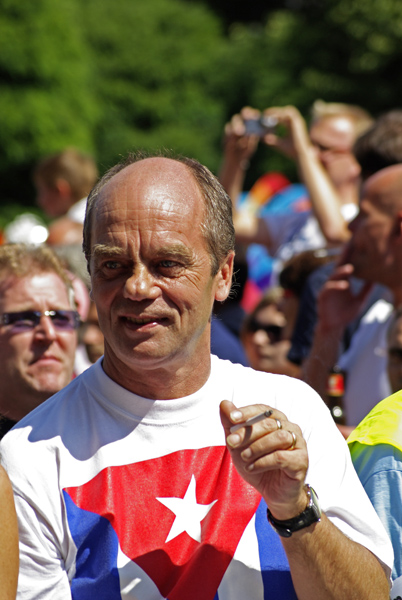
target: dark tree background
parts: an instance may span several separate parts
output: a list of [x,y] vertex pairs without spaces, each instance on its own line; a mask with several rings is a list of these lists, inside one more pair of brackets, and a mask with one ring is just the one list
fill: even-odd
[[[308,119],[311,103],[317,98],[363,105],[375,116],[401,104],[402,90],[402,2],[398,0],[277,0],[237,3],[227,0],[149,0],[142,2],[103,0],[0,0],[0,227],[13,210],[35,206],[35,196],[30,175],[34,163],[44,155],[73,145],[94,155],[102,171],[131,149],[166,147],[196,157],[217,173],[220,164],[222,131],[226,121],[245,104],[262,109],[271,105],[295,104]],[[252,163],[247,186],[264,170],[280,169],[295,178],[293,166],[267,148],[261,148]]]

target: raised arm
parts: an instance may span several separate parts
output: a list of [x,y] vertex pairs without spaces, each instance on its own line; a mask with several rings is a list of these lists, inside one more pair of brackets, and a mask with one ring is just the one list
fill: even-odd
[[219,177],[220,181],[232,200],[233,218],[236,234],[236,238],[238,242],[247,244],[252,243],[261,243],[269,248],[271,242],[269,232],[263,220],[258,218],[252,206],[248,206],[245,210],[239,210],[237,200],[244,187],[244,181],[251,157],[255,152],[260,139],[259,135],[250,135],[246,134],[245,120],[250,119],[258,119],[260,112],[250,107],[244,107],[240,113],[233,116],[230,122],[226,124],[224,138],[224,155]]
[[221,183],[231,198],[234,203],[244,188],[244,181],[251,157],[256,151],[260,138],[255,135],[246,135],[246,131],[244,121],[248,118],[259,118],[259,111],[248,107],[244,107],[240,114],[235,114],[230,121],[225,126],[223,143],[224,147],[224,151],[223,160],[219,176]]
[[339,356],[340,345],[346,326],[356,318],[362,309],[372,287],[370,284],[364,285],[358,294],[353,294],[350,285],[350,279],[353,273],[353,265],[345,264],[337,267],[324,285],[317,298],[317,319],[312,346],[309,355],[302,365],[302,379],[315,389],[321,397],[325,399],[328,374],[336,363]]
[[[307,446],[299,427],[288,421],[284,414],[274,409],[271,416],[250,427],[243,427],[234,433],[229,432],[232,425],[246,420],[270,408],[264,405],[255,405],[237,409],[230,401],[222,401],[221,406],[221,418],[232,459],[240,475],[261,493],[269,508],[272,517],[277,521],[289,520],[299,515],[307,508],[308,500],[305,487],[305,480],[308,464]],[[289,537],[280,537],[288,559],[294,587],[299,600],[345,600],[387,600],[389,596],[388,581],[379,561],[368,549],[348,538],[322,513],[320,519],[296,531]],[[282,425],[279,429],[277,421]]]
[[16,596],[19,564],[18,537],[18,530],[16,513],[14,504],[12,488],[5,470],[0,465],[0,600],[14,600]]
[[311,142],[304,119],[298,110],[293,106],[268,108],[263,114],[276,117],[279,123],[285,127],[287,133],[283,136],[278,136],[272,133],[267,134],[263,139],[266,144],[277,149],[296,162],[300,178],[307,187],[313,210],[325,238],[331,244],[340,244],[349,239],[350,233],[341,211],[342,201],[339,192],[335,187],[319,159],[318,153]]

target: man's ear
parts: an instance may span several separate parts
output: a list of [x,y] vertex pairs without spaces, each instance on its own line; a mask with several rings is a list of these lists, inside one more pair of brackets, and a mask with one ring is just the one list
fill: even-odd
[[220,268],[215,278],[216,280],[215,300],[222,302],[228,297],[231,288],[232,282],[233,271],[234,257],[234,253],[232,250],[229,254]]
[[54,186],[61,197],[70,197],[72,192],[71,187],[67,180],[66,180],[62,178],[58,178],[56,181]]

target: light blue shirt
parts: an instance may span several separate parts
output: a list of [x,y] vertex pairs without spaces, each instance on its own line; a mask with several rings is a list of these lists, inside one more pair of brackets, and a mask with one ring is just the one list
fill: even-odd
[[351,447],[352,460],[362,484],[382,522],[391,540],[394,552],[394,565],[392,573],[393,580],[402,575],[402,452],[393,446],[386,444],[382,444],[371,446],[354,442]]

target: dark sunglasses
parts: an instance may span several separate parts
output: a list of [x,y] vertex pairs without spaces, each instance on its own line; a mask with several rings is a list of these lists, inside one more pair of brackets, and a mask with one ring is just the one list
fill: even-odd
[[9,326],[15,331],[22,332],[32,330],[40,324],[40,320],[43,315],[51,318],[53,326],[58,330],[63,331],[70,331],[78,328],[80,324],[80,318],[78,312],[73,310],[50,310],[42,312],[31,310],[24,311],[3,313],[0,317],[0,323],[3,325]]
[[280,339],[284,328],[283,326],[266,324],[261,323],[255,319],[251,319],[248,325],[248,330],[253,333],[261,330],[266,332],[269,337],[278,340]]

